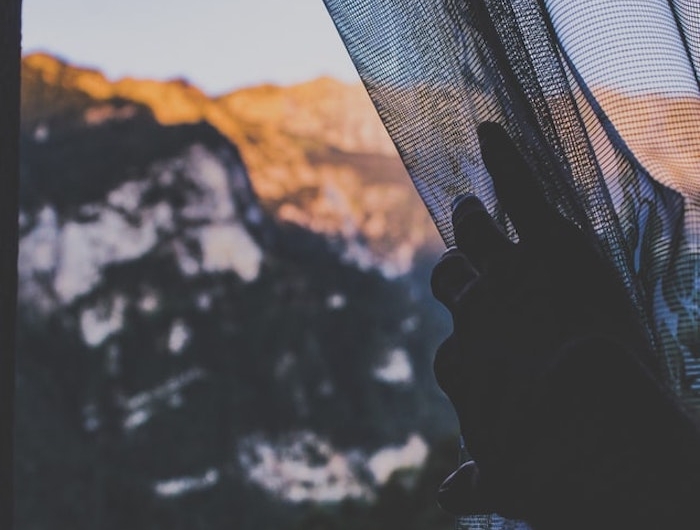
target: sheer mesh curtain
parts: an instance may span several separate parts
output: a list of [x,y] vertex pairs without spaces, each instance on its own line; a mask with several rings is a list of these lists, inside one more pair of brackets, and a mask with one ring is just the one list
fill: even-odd
[[[478,123],[487,120],[503,123],[537,172],[552,204],[586,231],[618,269],[660,355],[665,378],[695,413],[700,416],[700,89],[700,7],[695,1],[605,0],[397,0],[324,0],[362,79],[413,180],[447,245],[452,242],[449,207],[454,196],[469,191],[477,194],[512,236],[513,230],[499,208],[479,154],[475,131]],[[465,528],[507,528],[517,524],[491,517],[464,521]]]

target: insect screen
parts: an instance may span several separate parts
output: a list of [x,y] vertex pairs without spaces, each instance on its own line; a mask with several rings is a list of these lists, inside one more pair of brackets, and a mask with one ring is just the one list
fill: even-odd
[[[692,0],[586,0],[324,0],[350,55],[414,183],[447,245],[453,243],[450,206],[457,194],[474,192],[513,237],[512,225],[500,209],[479,152],[476,127],[482,121],[497,121],[507,129],[541,182],[552,205],[583,229],[617,268],[660,355],[665,378],[686,404],[700,417],[700,81],[700,5]],[[470,521],[470,528],[505,528],[516,523],[491,518]]]

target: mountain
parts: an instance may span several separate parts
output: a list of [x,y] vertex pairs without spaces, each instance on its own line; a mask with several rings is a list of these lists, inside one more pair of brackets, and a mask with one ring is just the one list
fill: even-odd
[[[194,528],[417,528],[429,521],[432,528],[448,528],[452,521],[437,510],[431,496],[453,463],[455,422],[451,410],[432,379],[432,355],[449,328],[446,317],[429,294],[428,277],[437,244],[419,228],[429,222],[422,208],[406,208],[412,193],[407,178],[395,169],[396,157],[374,128],[350,134],[363,123],[360,112],[333,111],[334,90],[354,104],[357,91],[326,79],[311,84],[325,89],[326,98],[311,96],[308,87],[250,89],[213,100],[184,82],[108,81],[98,72],[75,68],[48,56],[29,56],[23,64],[16,444],[17,528],[125,529]],[[374,220],[351,213],[375,203]],[[395,249],[401,234],[410,232],[406,250]]]
[[441,247],[438,235],[418,195],[407,183],[409,179],[362,85],[345,85],[327,77],[292,87],[263,86],[240,90],[213,99],[183,80],[161,82],[126,78],[112,83],[97,71],[72,66],[50,55],[33,54],[23,60],[23,125],[39,134],[50,134],[52,116],[37,109],[51,107],[55,113],[80,105],[81,98],[90,98],[94,103],[83,120],[92,123],[106,119],[118,119],[105,101],[121,99],[148,107],[160,125],[190,124],[206,121],[238,147],[262,206],[278,219],[292,222],[328,236],[342,246],[346,258],[365,267],[378,267],[391,276],[407,272],[418,249],[428,247],[436,251]]

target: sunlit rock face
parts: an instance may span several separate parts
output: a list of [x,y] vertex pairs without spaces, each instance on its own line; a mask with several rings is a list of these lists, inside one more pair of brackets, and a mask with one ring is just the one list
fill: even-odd
[[[105,202],[93,202],[80,205],[75,214],[61,219],[50,204],[33,214],[25,214],[25,233],[21,239],[19,265],[23,282],[27,284],[40,277],[46,280],[44,297],[54,298],[56,303],[65,305],[90,292],[101,282],[103,270],[110,265],[136,260],[159,247],[159,251],[170,251],[185,262],[181,267],[191,275],[218,272],[233,272],[246,282],[257,279],[263,258],[263,252],[249,231],[250,219],[262,219],[251,197],[242,196],[244,204],[241,208],[235,200],[240,188],[249,189],[249,185],[235,182],[246,174],[232,163],[231,156],[226,157],[196,142],[172,158],[155,162],[146,168],[138,180],[127,180],[107,192]],[[32,289],[27,286],[24,292],[29,293]]]
[[337,502],[347,498],[370,498],[373,490],[361,479],[358,467],[362,465],[362,455],[344,453],[336,449],[327,441],[308,431],[290,433],[281,440],[273,441],[254,435],[244,438],[239,445],[239,459],[248,479],[281,498],[293,502],[313,501],[320,502]]
[[151,219],[144,219],[135,226],[118,213],[96,205],[94,209],[93,220],[88,222],[67,221],[61,228],[53,288],[61,303],[69,303],[77,297],[90,291],[101,279],[101,269],[111,263],[136,259],[152,249],[157,241],[156,226]]
[[124,316],[124,312],[126,305],[126,300],[122,297],[116,297],[110,300],[101,302],[101,306],[87,308],[83,309],[80,318],[81,331],[84,342],[88,345],[94,347],[100,345],[111,335],[121,330],[123,326]]
[[393,348],[385,353],[380,364],[375,367],[373,374],[376,379],[383,382],[391,384],[410,384],[413,380],[413,368],[408,354],[403,348]]
[[[184,81],[159,81],[127,79],[112,82],[96,71],[72,66],[46,54],[33,54],[23,60],[23,119],[37,141],[46,141],[52,135],[51,116],[40,110],[48,105],[57,113],[89,100],[90,104],[82,105],[78,120],[81,126],[96,127],[127,122],[138,116],[142,108],[147,108],[160,125],[192,124],[206,121],[239,148],[262,206],[277,219],[294,223],[332,238],[348,261],[393,276],[404,274],[411,266],[416,253],[426,246],[432,249],[440,247],[439,237],[407,174],[363,87],[324,78],[288,87],[267,85],[239,90],[217,97],[211,97]],[[204,174],[214,177],[207,169]]]
[[428,446],[424,439],[419,435],[414,433],[410,435],[405,444],[388,446],[379,450],[372,455],[367,462],[367,466],[371,472],[377,484],[384,484],[388,481],[392,474],[398,470],[420,468],[424,463],[428,455]]
[[252,435],[241,440],[239,447],[239,460],[249,480],[281,498],[295,503],[307,501],[320,502],[337,502],[347,499],[373,499],[376,486],[385,484],[395,471],[420,469],[428,454],[428,446],[420,435],[411,434],[404,444],[383,447],[370,454],[360,450],[343,451],[336,448],[328,441],[309,431],[292,432],[278,440],[267,439],[260,435]]

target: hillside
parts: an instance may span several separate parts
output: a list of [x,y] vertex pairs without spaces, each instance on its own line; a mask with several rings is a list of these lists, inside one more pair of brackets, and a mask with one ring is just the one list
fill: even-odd
[[[283,209],[310,197],[313,208],[326,208],[329,220],[348,214],[337,205],[352,199],[332,186],[333,179],[367,179],[358,191],[365,202],[373,184],[379,205],[392,201],[392,186],[408,187],[406,178],[372,177],[372,156],[395,160],[392,155],[362,151],[374,144],[371,135],[355,144],[338,136],[339,148],[324,146],[326,126],[309,121],[304,133],[268,132],[289,140],[291,155],[310,168],[311,140],[319,160],[352,158],[344,171],[339,162],[324,162],[332,191],[313,192],[325,179],[297,189],[300,198],[278,204],[264,197],[244,158],[244,149],[199,114],[166,123],[158,115],[161,102],[170,101],[172,112],[200,98],[201,108],[224,109],[184,83],[109,84],[99,73],[75,69],[45,56],[26,61],[21,138],[21,168],[16,453],[17,529],[86,529],[306,529],[312,524],[360,529],[384,527],[387,518],[403,528],[450,528],[451,519],[437,510],[431,494],[453,465],[456,427],[449,405],[432,378],[433,352],[448,330],[446,316],[429,294],[428,274],[435,257],[431,248],[412,240],[403,275],[389,274],[396,242],[387,228],[365,234],[367,224],[346,233],[286,220]],[[252,106],[243,103],[255,90],[229,99],[227,105],[243,107],[253,122]],[[161,87],[163,95],[146,102],[149,87]],[[251,131],[250,125],[229,118],[230,126]]]
[[[378,267],[391,276],[408,271],[417,250],[425,246],[437,250],[441,245],[437,233],[416,192],[407,184],[409,179],[364,90],[360,85],[348,85],[326,78],[291,87],[263,86],[241,90],[212,99],[185,81],[163,82],[129,79],[112,82],[96,71],[69,65],[51,56],[36,53],[23,60],[23,126],[41,135],[50,134],[53,112],[85,113],[74,119],[88,123],[121,119],[108,102],[117,99],[148,108],[160,125],[190,124],[206,121],[238,147],[262,206],[276,218],[294,223],[335,239],[343,247],[346,258],[365,267]],[[83,108],[86,98],[93,102],[89,108]]]

